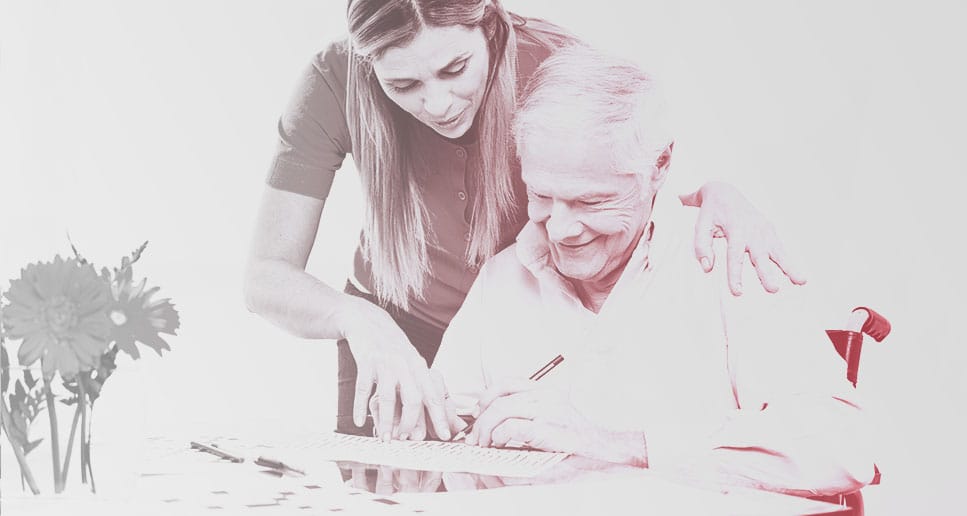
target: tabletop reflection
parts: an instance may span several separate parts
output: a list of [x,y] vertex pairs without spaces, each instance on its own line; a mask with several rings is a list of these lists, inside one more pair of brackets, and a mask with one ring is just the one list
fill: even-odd
[[450,491],[464,491],[490,489],[508,486],[537,485],[566,482],[618,472],[630,472],[636,469],[572,456],[553,466],[535,477],[513,477],[460,472],[448,472],[415,470],[375,464],[367,464],[345,461],[336,462],[343,479],[348,486],[381,495],[388,495],[398,493],[430,493]]

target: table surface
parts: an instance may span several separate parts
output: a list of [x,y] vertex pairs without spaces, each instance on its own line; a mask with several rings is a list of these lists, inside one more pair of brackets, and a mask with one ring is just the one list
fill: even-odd
[[[38,514],[217,514],[221,513],[261,515],[301,513],[400,514],[638,514],[724,514],[831,514],[843,507],[796,497],[739,488],[704,488],[675,482],[646,470],[575,473],[567,461],[555,467],[558,473],[554,482],[538,485],[528,481],[461,474],[393,470],[365,465],[339,464],[314,459],[302,446],[223,436],[159,436],[146,439],[140,448],[103,446],[96,451],[99,494],[93,495],[82,485],[74,485],[62,495],[33,497],[9,479],[16,466],[4,468],[5,477],[0,497],[4,512],[26,516]],[[301,453],[299,465],[307,475],[281,475],[253,463],[255,457],[280,454],[288,458]],[[247,459],[237,464],[190,448],[190,439],[211,443]],[[131,460],[136,455],[136,466],[121,473],[108,465]]]

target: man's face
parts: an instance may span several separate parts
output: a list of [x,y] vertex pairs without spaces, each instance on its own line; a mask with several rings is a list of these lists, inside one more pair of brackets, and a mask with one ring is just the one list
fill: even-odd
[[588,142],[535,134],[527,136],[521,152],[522,175],[528,190],[528,215],[530,220],[546,229],[553,264],[561,274],[571,279],[586,282],[605,280],[626,262],[650,217],[652,197],[655,193],[651,185],[652,170],[639,172],[612,170],[611,148],[603,142]]

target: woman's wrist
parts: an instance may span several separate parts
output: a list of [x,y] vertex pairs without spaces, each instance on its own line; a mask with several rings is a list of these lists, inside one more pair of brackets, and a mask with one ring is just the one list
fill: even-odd
[[359,326],[365,320],[364,312],[377,307],[366,301],[350,294],[340,293],[337,298],[335,306],[332,312],[331,319],[334,328],[341,339],[349,339]]
[[[383,338],[373,342],[381,344],[408,343],[406,337],[399,328],[396,322],[388,312],[379,306],[365,299],[341,292],[332,314],[331,320],[341,339],[350,340],[361,335],[372,342],[374,332],[383,334]],[[393,338],[385,338],[399,336],[403,341]]]

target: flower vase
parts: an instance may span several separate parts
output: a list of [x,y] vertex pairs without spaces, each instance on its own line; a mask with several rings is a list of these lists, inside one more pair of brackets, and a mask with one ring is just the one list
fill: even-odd
[[[4,494],[19,490],[32,493],[63,493],[67,489],[97,492],[93,463],[93,407],[96,401],[100,410],[103,386],[116,371],[119,352],[133,359],[140,358],[137,342],[159,353],[170,348],[159,333],[175,334],[181,320],[169,299],[155,299],[158,287],[147,287],[146,280],[134,281],[132,269],[148,242],[143,243],[113,271],[103,266],[99,272],[73,248],[75,256],[66,260],[56,255],[52,261],[28,264],[0,297],[0,410],[4,447],[16,468],[5,468],[0,474]],[[136,470],[139,464],[130,436],[138,433],[129,431],[112,441],[115,463],[129,466],[123,471]],[[110,387],[128,407],[139,407],[144,400],[129,388],[142,383],[138,376],[121,381],[119,374]],[[118,412],[120,422],[136,417],[128,411]],[[132,365],[126,372],[137,372]]]
[[[90,403],[79,405],[79,397],[58,388],[52,388],[49,400],[45,388],[37,388],[27,394],[37,402],[38,409],[27,428],[26,437],[27,446],[23,448],[23,435],[10,436],[5,434],[1,440],[5,466],[0,477],[0,489],[6,495],[13,493],[52,495],[92,492],[96,489],[92,457],[91,435],[93,416]],[[16,442],[22,453],[20,458],[14,448]],[[54,412],[54,418],[49,417],[51,406]],[[52,423],[57,432],[51,433]],[[34,482],[32,487],[28,478]],[[21,468],[21,456],[24,464]]]

